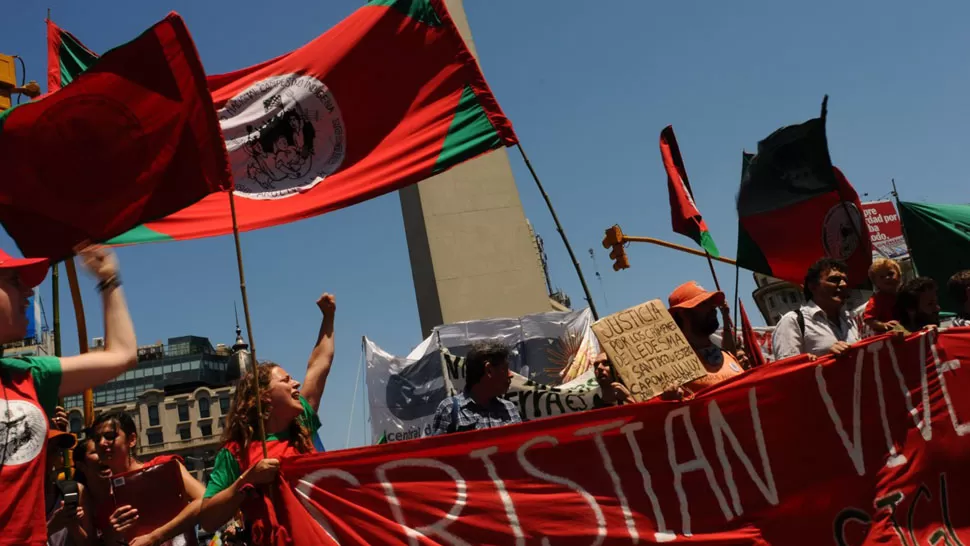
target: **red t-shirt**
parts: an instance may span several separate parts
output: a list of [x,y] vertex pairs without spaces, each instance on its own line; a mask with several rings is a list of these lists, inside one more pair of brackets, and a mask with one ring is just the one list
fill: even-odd
[[0,541],[0,545],[43,546],[47,541],[46,512],[44,492],[47,451],[47,438],[49,417],[56,406],[61,377],[60,359],[54,357],[24,357],[20,358],[0,358],[0,454]]
[[876,292],[868,301],[863,314],[863,321],[874,320],[882,322],[886,322],[894,320],[894,309],[896,301],[896,294],[885,292]]

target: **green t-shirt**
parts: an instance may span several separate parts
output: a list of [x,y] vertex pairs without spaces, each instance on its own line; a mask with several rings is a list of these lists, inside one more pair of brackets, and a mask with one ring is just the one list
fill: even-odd
[[[229,487],[241,476],[242,472],[236,459],[228,449],[222,448],[217,454],[208,480],[204,498],[209,498]],[[303,396],[299,397],[304,412],[298,417],[309,430],[312,435],[316,435],[318,430],[322,426],[317,413]],[[267,442],[284,442],[289,439],[289,431],[284,431],[280,433],[267,435]]]
[[0,367],[30,372],[33,378],[38,402],[48,417],[52,417],[57,405],[62,373],[60,358],[51,356],[25,356],[23,357],[6,357],[0,358]]

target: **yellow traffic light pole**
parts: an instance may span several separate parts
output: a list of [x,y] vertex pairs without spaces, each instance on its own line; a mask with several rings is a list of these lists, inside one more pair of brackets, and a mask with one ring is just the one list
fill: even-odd
[[629,268],[629,262],[626,255],[624,245],[631,242],[649,243],[664,247],[715,260],[732,265],[736,265],[736,260],[729,258],[711,256],[704,252],[685,246],[650,237],[632,236],[623,234],[619,226],[615,225],[606,230],[606,235],[603,241],[603,248],[614,248],[609,257],[615,260],[614,271]]
[[[681,245],[654,238],[648,237],[624,236],[624,242],[642,242],[649,243],[681,251],[703,257],[708,256],[705,252]],[[709,256],[711,259],[732,265],[736,265],[736,260],[729,258]]]

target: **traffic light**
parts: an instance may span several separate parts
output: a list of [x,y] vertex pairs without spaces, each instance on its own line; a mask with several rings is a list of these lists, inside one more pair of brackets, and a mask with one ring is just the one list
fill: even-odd
[[11,107],[11,95],[14,87],[16,87],[16,74],[14,57],[2,54],[0,54],[0,111],[7,109]]
[[625,251],[624,244],[623,233],[618,225],[615,225],[605,231],[605,237],[602,243],[604,248],[613,248],[609,256],[614,262],[613,267],[614,271],[618,271],[622,269],[626,269],[630,267],[627,255]]

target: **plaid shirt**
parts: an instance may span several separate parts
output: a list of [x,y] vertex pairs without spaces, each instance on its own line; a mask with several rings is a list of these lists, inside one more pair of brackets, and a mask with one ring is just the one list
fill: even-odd
[[[440,403],[434,415],[432,435],[437,435],[498,427],[522,422],[516,405],[503,398],[493,398],[483,407],[463,392],[454,396],[447,398]],[[452,422],[457,418],[457,423]]]

